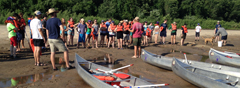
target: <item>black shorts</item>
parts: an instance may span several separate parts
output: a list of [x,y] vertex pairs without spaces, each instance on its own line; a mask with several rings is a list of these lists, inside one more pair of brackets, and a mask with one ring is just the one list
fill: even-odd
[[44,46],[44,40],[42,39],[33,39],[34,46],[40,46],[38,47]]
[[23,30],[19,30],[19,33],[23,34],[22,35],[22,39],[26,38],[25,37],[25,31]]
[[160,35],[162,37],[166,37],[166,35],[167,37],[166,32],[161,32]]
[[186,33],[185,33],[183,34],[182,34],[181,38],[186,39]]
[[200,33],[198,32],[196,32],[195,36],[198,37],[200,36]]
[[101,36],[106,36],[108,34],[106,33],[100,33]]
[[175,33],[171,33],[171,35],[176,35],[176,31]]
[[117,32],[117,39],[123,39],[123,33],[124,32],[121,31]]
[[109,39],[109,33],[105,34],[107,35],[107,39]]
[[222,40],[227,40],[227,34],[226,36],[222,36]]

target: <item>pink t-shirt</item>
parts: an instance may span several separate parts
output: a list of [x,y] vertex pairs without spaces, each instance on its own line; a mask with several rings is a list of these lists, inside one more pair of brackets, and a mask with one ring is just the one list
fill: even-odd
[[133,38],[141,38],[142,37],[143,25],[141,23],[137,22],[135,24],[134,22],[132,29],[133,27],[134,32],[133,33]]

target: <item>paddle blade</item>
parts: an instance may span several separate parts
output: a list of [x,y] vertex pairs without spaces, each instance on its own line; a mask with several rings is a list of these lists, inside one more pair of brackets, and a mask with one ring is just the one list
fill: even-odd
[[126,74],[118,73],[113,73],[115,76],[120,78],[121,79],[126,79],[130,78],[130,75]]

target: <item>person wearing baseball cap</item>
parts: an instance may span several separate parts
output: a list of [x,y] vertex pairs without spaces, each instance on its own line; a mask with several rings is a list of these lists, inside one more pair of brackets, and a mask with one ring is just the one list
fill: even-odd
[[[216,24],[214,33],[215,35],[218,31],[218,28],[221,27],[222,27],[219,20],[218,22],[217,20],[217,26]],[[215,42],[219,41],[219,35],[216,35]]]
[[50,44],[51,56],[51,60],[52,66],[55,71],[59,69],[55,66],[55,59],[54,61],[55,55],[56,50],[57,48],[60,52],[64,52],[64,57],[66,64],[67,69],[72,69],[73,67],[69,65],[69,56],[68,51],[65,45],[64,44],[63,40],[65,35],[64,34],[63,32],[62,34],[62,38],[61,40],[60,34],[60,30],[64,31],[64,29],[60,19],[57,18],[57,15],[58,11],[53,8],[50,8],[47,13],[47,14],[51,16],[51,18],[47,20],[46,26],[48,38],[49,46]]
[[196,34],[195,35],[195,41],[199,41],[199,38],[200,34],[202,27],[201,29],[200,23],[198,23],[195,29]]

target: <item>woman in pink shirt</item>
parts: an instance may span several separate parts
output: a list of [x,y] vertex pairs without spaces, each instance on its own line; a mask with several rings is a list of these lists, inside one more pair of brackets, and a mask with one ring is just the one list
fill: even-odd
[[[131,58],[136,58],[140,57],[141,53],[141,42],[142,32],[144,29],[143,30],[143,26],[140,22],[139,24],[139,17],[137,17],[134,19],[134,23],[132,27],[132,28],[133,29],[128,31],[133,32],[133,38],[134,52],[134,56]],[[138,51],[138,57],[137,54],[137,49]]]

